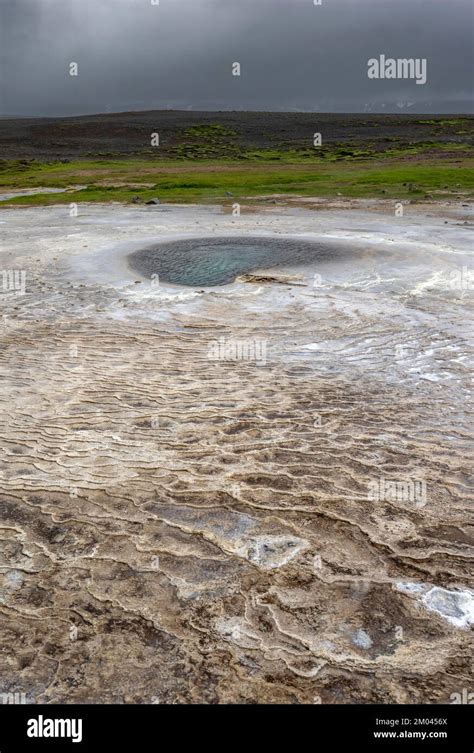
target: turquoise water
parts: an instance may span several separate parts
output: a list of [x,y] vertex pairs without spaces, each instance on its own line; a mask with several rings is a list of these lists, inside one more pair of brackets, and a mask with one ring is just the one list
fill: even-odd
[[332,259],[337,252],[321,243],[302,241],[286,238],[222,238],[189,239],[164,243],[135,252],[128,257],[128,262],[131,268],[143,276],[151,279],[153,275],[158,275],[161,281],[176,285],[209,287],[228,284],[234,281],[236,277],[260,269],[302,266]]

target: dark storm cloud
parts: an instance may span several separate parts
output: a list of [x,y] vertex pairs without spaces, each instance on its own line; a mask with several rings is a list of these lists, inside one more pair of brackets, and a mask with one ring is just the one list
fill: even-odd
[[[149,0],[0,0],[1,21],[2,114],[51,115],[162,108],[352,111],[471,111],[473,65],[471,0],[322,0],[322,6],[314,6],[313,0],[161,0],[158,7]],[[410,80],[369,80],[366,61],[383,53],[390,58],[427,58],[428,81],[423,87]],[[232,77],[232,62],[241,63],[241,77]],[[69,76],[69,63],[78,62],[79,76]]]

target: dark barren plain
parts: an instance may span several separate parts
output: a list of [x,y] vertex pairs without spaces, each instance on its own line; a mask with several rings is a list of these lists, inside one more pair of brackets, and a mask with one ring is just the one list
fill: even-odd
[[334,149],[340,147],[340,157],[350,156],[351,150],[359,150],[381,154],[391,150],[432,145],[434,151],[442,144],[447,152],[450,145],[458,158],[471,147],[474,133],[474,116],[458,115],[431,116],[414,115],[326,114],[315,113],[144,111],[94,115],[65,118],[26,118],[0,121],[0,149],[2,157],[12,159],[74,159],[98,156],[136,156],[157,153],[147,143],[152,132],[160,132],[160,156],[170,159],[192,156],[200,149],[203,156],[245,158],[248,150],[311,150],[314,132],[322,132],[324,144]]

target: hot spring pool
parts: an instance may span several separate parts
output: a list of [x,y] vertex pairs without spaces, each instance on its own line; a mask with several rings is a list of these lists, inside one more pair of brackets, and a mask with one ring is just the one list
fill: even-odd
[[137,273],[149,279],[158,274],[160,280],[175,285],[213,287],[231,283],[240,275],[259,269],[266,269],[286,267],[297,267],[334,259],[341,251],[322,243],[299,240],[292,238],[268,237],[232,237],[211,237],[180,240],[162,243],[134,252],[128,256],[128,265]]

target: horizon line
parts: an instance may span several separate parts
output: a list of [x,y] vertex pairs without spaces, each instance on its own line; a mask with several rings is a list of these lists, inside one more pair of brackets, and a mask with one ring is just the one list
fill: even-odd
[[0,113],[0,120],[37,119],[67,119],[92,117],[150,113],[154,112],[171,113],[201,114],[205,113],[228,114],[234,113],[243,114],[254,114],[313,115],[317,116],[326,115],[334,116],[339,115],[353,116],[357,115],[366,116],[396,116],[425,115],[433,117],[459,116],[466,117],[474,117],[474,111],[453,111],[445,112],[422,111],[409,109],[397,112],[384,110],[368,111],[355,110],[335,111],[297,110],[293,109],[287,110],[280,109],[274,110],[228,109],[200,109],[178,108],[153,108],[149,109],[140,109],[88,112],[71,115],[59,114],[44,115]]

